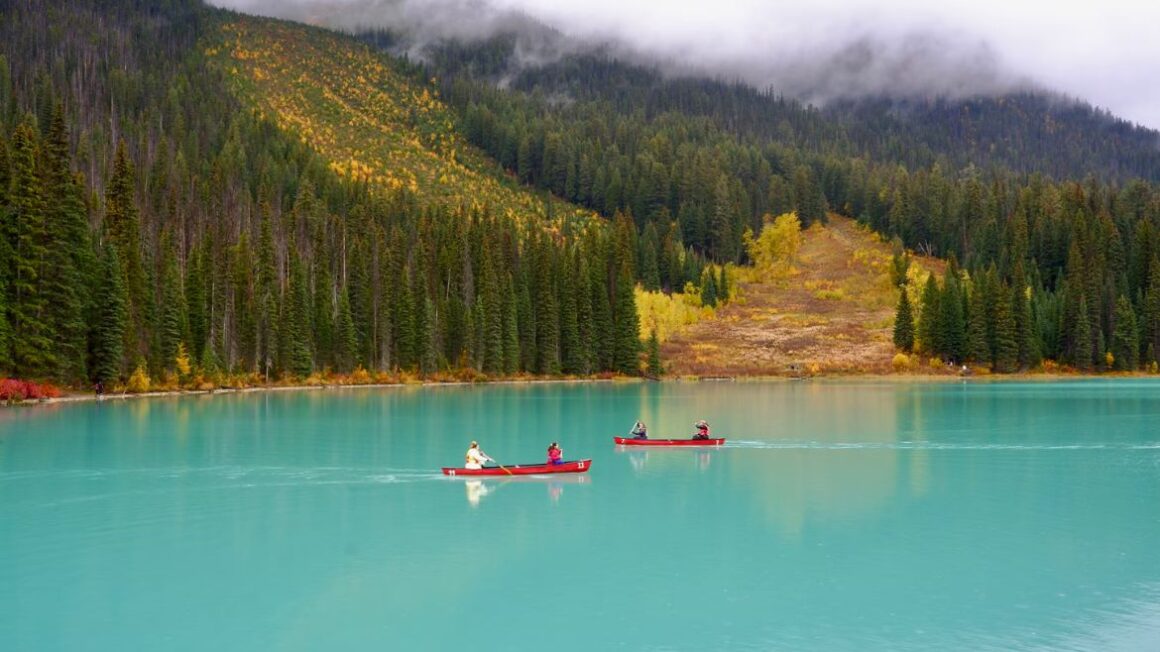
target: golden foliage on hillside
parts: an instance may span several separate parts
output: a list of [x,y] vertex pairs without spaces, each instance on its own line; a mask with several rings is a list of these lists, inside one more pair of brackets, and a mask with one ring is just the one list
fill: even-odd
[[636,304],[639,316],[640,334],[641,339],[647,339],[654,329],[659,341],[664,342],[674,333],[684,327],[714,317],[715,309],[702,305],[699,292],[690,282],[682,293],[666,294],[660,291],[646,291],[638,285],[635,290]]
[[753,270],[759,278],[783,278],[792,274],[802,242],[801,223],[795,211],[772,218],[768,213],[763,219],[763,226],[759,235],[755,238],[750,230],[746,229],[743,238],[746,249],[750,257],[754,262]]
[[[464,141],[457,131],[454,116],[432,87],[415,82],[394,68],[390,58],[344,35],[289,22],[237,15],[222,24],[205,39],[203,51],[227,76],[234,92],[244,103],[320,152],[337,175],[380,189],[411,191],[422,201],[481,210],[487,205],[493,213],[521,220],[544,214],[543,200],[505,177],[498,166]],[[557,217],[591,217],[593,213],[559,202],[553,209]]]

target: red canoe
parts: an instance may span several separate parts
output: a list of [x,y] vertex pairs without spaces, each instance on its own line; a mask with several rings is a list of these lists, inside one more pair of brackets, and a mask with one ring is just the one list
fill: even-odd
[[468,469],[460,467],[442,467],[443,475],[454,476],[501,476],[532,475],[566,473],[584,473],[590,470],[591,459],[565,461],[560,464],[534,464],[512,465],[501,467],[486,467],[479,469]]
[[639,439],[615,436],[614,440],[616,444],[628,446],[722,446],[726,440],[725,438],[697,439]]

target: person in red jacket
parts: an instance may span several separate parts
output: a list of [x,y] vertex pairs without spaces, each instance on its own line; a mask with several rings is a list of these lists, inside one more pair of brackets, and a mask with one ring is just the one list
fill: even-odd
[[692,439],[697,440],[706,440],[710,438],[710,433],[709,424],[704,420],[699,420],[694,424],[697,429],[697,433],[692,436]]
[[557,442],[553,442],[547,449],[548,463],[554,465],[563,463],[563,458],[562,451]]

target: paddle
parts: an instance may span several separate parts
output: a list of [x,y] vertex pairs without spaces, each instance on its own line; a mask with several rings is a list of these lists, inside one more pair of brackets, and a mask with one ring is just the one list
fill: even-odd
[[484,452],[483,453],[487,458],[498,466],[509,475],[514,475],[509,469]]

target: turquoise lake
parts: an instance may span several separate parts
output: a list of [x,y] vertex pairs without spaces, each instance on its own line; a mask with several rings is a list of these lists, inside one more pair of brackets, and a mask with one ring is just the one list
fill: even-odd
[[[813,650],[1160,651],[1160,382],[1136,380],[1044,383],[597,383],[296,391],[85,403],[0,410],[0,649],[7,651],[166,650]],[[586,476],[471,481],[441,476],[438,467],[459,465],[471,439],[503,464],[540,462],[550,441],[559,441],[567,459],[593,458]],[[728,442],[722,449],[624,450],[611,443],[641,417],[653,436],[689,437],[694,420],[705,417]]]

